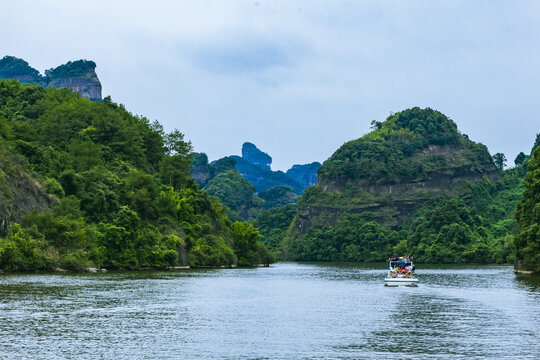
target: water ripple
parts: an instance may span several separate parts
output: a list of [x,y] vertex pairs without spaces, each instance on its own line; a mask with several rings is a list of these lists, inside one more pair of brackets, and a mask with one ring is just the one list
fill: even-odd
[[16,275],[0,274],[0,358],[5,359],[135,359],[361,359],[384,358],[415,359],[536,359],[540,349],[540,280],[533,278],[517,278],[510,267],[493,266],[429,268],[419,269],[420,286],[413,288],[387,288],[382,285],[385,273],[384,264],[310,264],[280,263],[269,268],[66,275]]

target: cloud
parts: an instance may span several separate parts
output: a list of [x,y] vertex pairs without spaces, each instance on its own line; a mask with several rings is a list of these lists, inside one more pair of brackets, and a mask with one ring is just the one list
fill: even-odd
[[[503,151],[510,160],[521,151],[529,151],[538,130],[537,103],[540,49],[540,2],[534,0],[513,2],[501,0],[473,2],[469,0],[435,1],[415,0],[407,1],[297,0],[271,1],[219,0],[164,0],[156,2],[137,0],[94,0],[92,8],[81,2],[17,0],[3,3],[4,23],[0,57],[9,54],[22,57],[40,71],[79,58],[94,59],[104,92],[134,112],[162,122],[167,130],[179,129],[212,159],[239,152],[241,144],[249,139],[274,157],[273,168],[286,170],[291,164],[325,160],[345,141],[358,137],[368,131],[371,119],[384,120],[390,111],[399,111],[412,106],[428,106],[443,111],[457,122],[460,130],[488,146],[492,153]],[[16,14],[24,14],[24,22]]]
[[193,62],[196,67],[201,68],[209,72],[225,75],[251,74],[263,72],[274,68],[291,67],[296,66],[295,52],[294,47],[288,44],[269,39],[262,35],[253,33],[249,34],[244,34],[236,31],[231,33],[214,38],[210,41],[204,42],[195,51],[193,57]]

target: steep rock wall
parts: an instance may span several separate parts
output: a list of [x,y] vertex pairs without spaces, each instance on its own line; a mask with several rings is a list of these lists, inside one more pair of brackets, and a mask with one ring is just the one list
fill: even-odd
[[92,74],[92,76],[86,77],[68,77],[55,79],[49,82],[49,86],[57,88],[69,88],[78,93],[83,97],[92,100],[98,100],[102,99],[102,87],[100,82],[95,74]]
[[8,226],[12,223],[22,223],[26,214],[33,210],[43,211],[49,210],[58,203],[57,199],[45,193],[40,184],[28,174],[21,170],[19,170],[7,175],[4,173],[2,184],[0,188],[0,236],[4,236]]

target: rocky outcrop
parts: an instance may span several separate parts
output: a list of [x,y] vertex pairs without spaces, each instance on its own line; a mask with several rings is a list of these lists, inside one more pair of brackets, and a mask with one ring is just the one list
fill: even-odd
[[242,146],[242,158],[252,164],[260,167],[266,170],[271,171],[271,167],[272,159],[268,154],[261,151],[253,144],[249,142],[245,142]]
[[47,85],[57,88],[69,88],[79,93],[84,97],[91,100],[102,100],[102,95],[101,93],[102,89],[101,84],[95,71],[96,65],[93,61],[81,60],[70,62],[53,69],[46,70]]
[[57,88],[69,88],[78,93],[85,98],[98,101],[102,99],[102,87],[95,71],[96,65],[93,61],[81,60],[67,63],[45,71],[45,76],[41,75],[37,70],[28,65],[27,61],[11,56],[5,56],[0,62],[0,78],[11,79],[15,79],[23,83],[35,83],[44,87],[49,86]]
[[338,191],[347,186],[353,186],[360,191],[373,194],[386,195],[416,194],[420,192],[441,191],[447,191],[452,192],[461,182],[466,181],[473,184],[478,182],[485,178],[494,181],[498,179],[500,175],[492,162],[487,160],[490,157],[485,157],[486,160],[478,162],[469,161],[465,162],[458,160],[467,149],[463,147],[451,146],[428,145],[430,146],[416,156],[422,158],[418,161],[425,162],[431,157],[435,156],[444,157],[446,165],[439,168],[433,171],[426,171],[422,178],[412,179],[405,179],[401,182],[373,182],[361,177],[353,179],[335,178],[322,178],[318,186],[322,187],[325,191]]
[[322,165],[317,162],[304,165],[296,165],[285,173],[281,171],[271,171],[272,158],[266,153],[258,149],[256,145],[247,142],[242,145],[242,156],[238,156],[234,155],[222,158],[209,164],[206,154],[202,153],[193,153],[193,168],[191,172],[192,176],[199,185],[204,186],[213,178],[222,172],[230,170],[234,168],[240,172],[245,179],[255,186],[257,194],[274,187],[284,185],[293,189],[296,194],[301,194],[305,188],[316,183],[317,177],[317,169]]
[[2,184],[0,188],[0,236],[5,236],[8,227],[12,223],[22,223],[25,215],[33,210],[44,211],[50,209],[59,202],[53,197],[45,193],[40,184],[27,173],[19,169],[16,169],[7,174],[3,171]]
[[199,185],[204,186],[212,178],[212,174],[210,166],[207,163],[206,165],[202,165],[194,166],[191,172],[192,177]]
[[69,88],[78,93],[83,97],[92,100],[102,100],[102,93],[101,95],[102,88],[100,83],[96,75],[89,78],[81,77],[69,77],[56,79],[50,82],[49,85],[58,88]]
[[521,274],[530,275],[534,274],[534,271],[526,269],[523,265],[522,266],[521,260],[516,257],[514,260],[514,272],[517,274]]

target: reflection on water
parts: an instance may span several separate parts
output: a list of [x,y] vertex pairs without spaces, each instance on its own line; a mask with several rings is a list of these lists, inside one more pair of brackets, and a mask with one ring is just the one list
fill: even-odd
[[173,359],[369,359],[373,358],[420,359],[470,358],[537,359],[540,352],[540,277],[514,276],[511,267],[489,266],[465,267],[420,267],[416,272],[421,284],[415,288],[384,288],[385,264],[310,264],[280,263],[268,268],[246,269],[193,270],[178,272],[143,272],[70,275],[0,275],[0,359],[36,358],[45,359],[65,358],[70,359]]

